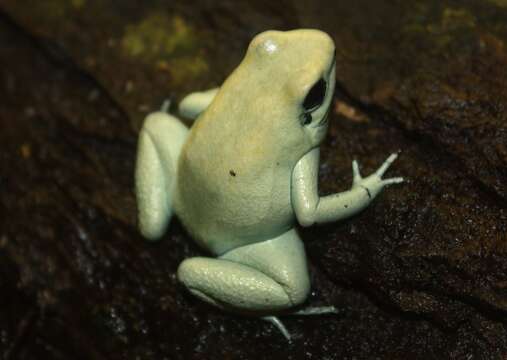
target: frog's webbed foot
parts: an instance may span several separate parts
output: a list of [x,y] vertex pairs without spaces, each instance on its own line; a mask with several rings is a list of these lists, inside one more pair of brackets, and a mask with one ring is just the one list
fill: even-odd
[[402,183],[405,180],[401,177],[398,177],[386,179],[381,179],[390,166],[396,159],[399,155],[397,153],[393,153],[388,157],[382,165],[378,168],[376,172],[369,176],[365,178],[363,178],[360,173],[358,163],[355,159],[352,164],[353,170],[353,184],[352,189],[363,188],[367,193],[369,198],[371,199],[375,198],[382,189],[386,186],[392,184]]

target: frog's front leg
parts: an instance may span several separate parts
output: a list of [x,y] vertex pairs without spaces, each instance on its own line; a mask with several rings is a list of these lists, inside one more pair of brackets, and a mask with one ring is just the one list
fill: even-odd
[[195,92],[188,95],[182,100],[179,104],[178,110],[181,116],[192,120],[197,118],[211,103],[215,97],[219,90],[219,87],[200,92]]
[[188,130],[180,120],[163,111],[159,111],[148,115],[145,120],[139,136],[137,157],[135,173],[135,180],[139,227],[142,235],[151,241],[160,238],[165,232],[172,213],[172,201],[176,178],[177,160],[184,142],[187,136]]
[[318,181],[319,149],[316,148],[304,156],[296,165],[293,171],[291,197],[294,210],[299,223],[303,226],[309,226],[315,223],[322,223],[336,221],[352,216],[367,207],[386,185],[403,182],[403,178],[381,179],[384,174],[397,157],[397,154],[391,154],[388,158],[375,173],[365,178],[360,175],[357,162],[354,159],[353,166],[353,187],[348,191],[323,197],[319,197],[318,192]]

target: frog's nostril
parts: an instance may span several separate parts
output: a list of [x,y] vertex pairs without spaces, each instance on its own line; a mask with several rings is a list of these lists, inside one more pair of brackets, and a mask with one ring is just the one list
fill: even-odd
[[304,126],[311,124],[311,123],[313,119],[311,114],[309,113],[303,113],[303,125],[306,125]]

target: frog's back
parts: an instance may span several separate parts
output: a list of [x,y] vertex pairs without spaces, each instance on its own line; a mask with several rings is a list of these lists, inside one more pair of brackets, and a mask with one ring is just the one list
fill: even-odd
[[289,229],[293,223],[293,214],[290,199],[290,178],[295,161],[285,156],[283,149],[275,145],[277,140],[273,136],[254,129],[238,133],[229,126],[224,126],[220,120],[208,119],[204,116],[193,128],[181,153],[178,165],[177,200],[175,205],[177,214],[186,227],[202,246],[217,254],[239,246],[272,238]]
[[[335,47],[329,37],[321,32],[310,30],[299,30],[285,33],[270,31],[259,35],[253,40],[243,61],[224,83],[211,104],[192,127],[178,161],[178,177],[175,204],[176,213],[188,230],[202,246],[217,254],[244,245],[276,237],[293,226],[294,217],[290,196],[292,170],[299,159],[315,145],[301,125],[302,101],[308,90],[329,66],[329,52]],[[308,53],[312,54],[310,61],[305,57]]]

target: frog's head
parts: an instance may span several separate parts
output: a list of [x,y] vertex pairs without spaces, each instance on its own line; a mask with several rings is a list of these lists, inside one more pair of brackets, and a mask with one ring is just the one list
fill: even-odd
[[323,32],[316,30],[303,29],[283,32],[279,31],[269,31],[259,34],[251,41],[244,59],[223,84],[214,100],[197,123],[200,127],[207,127],[207,134],[222,134],[216,141],[224,137],[233,139],[230,143],[237,153],[240,148],[250,156],[266,157],[269,153],[278,160],[293,163],[311,149],[318,146],[324,137],[328,126],[327,118],[332,101],[335,83],[335,47],[331,38]]
[[327,118],[331,107],[335,84],[335,68],[336,62],[334,41],[323,31],[308,29],[301,29],[284,32],[278,31],[267,31],[256,36],[250,44],[245,60],[256,68],[258,73],[258,83],[271,83],[270,92],[277,102],[276,107],[283,109],[283,122],[292,127],[300,128],[306,139],[313,147],[319,145],[326,133],[328,125]]

